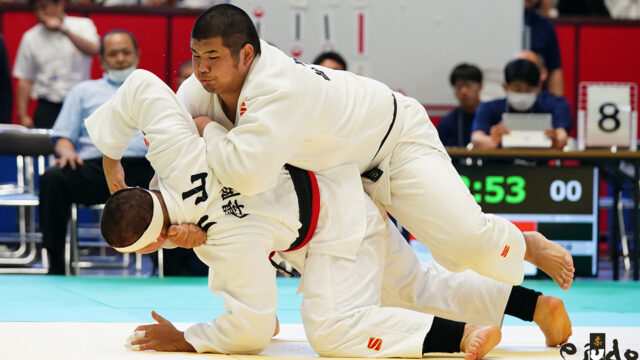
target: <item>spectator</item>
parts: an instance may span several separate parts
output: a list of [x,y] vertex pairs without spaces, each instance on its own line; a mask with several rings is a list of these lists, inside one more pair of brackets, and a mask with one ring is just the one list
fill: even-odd
[[[545,85],[548,80],[549,72],[547,68],[541,55],[534,52],[530,50],[522,50],[516,54],[515,59],[525,59],[531,61],[537,65],[540,72],[541,89],[545,89]],[[546,90],[542,90],[543,93]]]
[[4,37],[0,33],[0,123],[11,123],[12,109],[12,101],[13,101],[11,80],[7,49]]
[[640,19],[640,1],[636,0],[604,0],[607,8],[613,18],[626,19]]
[[540,72],[540,82],[542,86],[548,80],[548,70],[545,65],[542,57],[538,54],[530,50],[522,50],[517,53],[514,59],[525,59],[531,61],[537,65]]
[[546,85],[548,91],[555,95],[562,96],[564,91],[564,85],[558,41],[554,26],[548,18],[538,12],[535,8],[539,0],[525,0],[524,24],[523,49],[531,50],[541,55],[549,71],[548,81]]
[[[50,274],[64,274],[64,247],[67,224],[70,217],[71,203],[96,204],[106,202],[109,192],[102,168],[102,154],[91,141],[84,124],[85,119],[112,96],[129,75],[136,67],[139,57],[136,39],[126,30],[112,30],[105,35],[100,43],[100,60],[105,73],[101,79],[81,82],[73,87],[66,98],[53,128],[58,167],[51,167],[40,178],[40,200],[39,213],[40,229],[43,234],[43,246],[48,250],[50,258]],[[126,182],[130,185],[147,187],[154,172],[145,158],[146,150],[142,137],[139,133],[124,154],[123,165],[127,172]]]
[[314,59],[313,64],[314,64],[329,68],[336,70],[347,70],[347,64],[345,60],[339,53],[332,51],[327,51],[320,54]]
[[[17,111],[20,124],[29,127],[51,128],[61,108],[63,100],[72,86],[89,78],[92,56],[98,53],[98,37],[95,26],[89,18],[74,17],[66,16],[64,10],[65,0],[30,0],[30,4],[34,6],[34,12],[39,23],[27,31],[21,39],[13,71],[13,75],[18,79],[17,96]],[[38,99],[38,104],[32,119],[28,114],[29,95]]]
[[476,110],[480,103],[480,98],[479,94],[482,89],[482,73],[477,66],[464,63],[456,66],[453,70],[450,76],[450,84],[454,89],[454,93],[460,104],[457,108],[452,111],[442,118],[438,125],[438,132],[440,139],[445,146],[460,147],[466,146],[470,141],[472,123]]
[[178,69],[178,71],[176,79],[176,89],[179,88],[183,81],[185,80],[192,75],[193,71],[192,65],[192,61],[189,59],[181,64]]
[[480,104],[473,122],[471,140],[476,148],[485,149],[494,149],[500,147],[502,135],[508,133],[508,129],[501,123],[502,114],[506,112],[531,113],[551,113],[553,129],[549,129],[545,132],[552,140],[552,147],[560,149],[566,145],[568,133],[571,125],[571,119],[569,105],[566,99],[555,96],[547,92],[541,92],[540,71],[536,64],[526,59],[517,59],[508,63],[504,71],[506,84],[502,84],[508,97]]

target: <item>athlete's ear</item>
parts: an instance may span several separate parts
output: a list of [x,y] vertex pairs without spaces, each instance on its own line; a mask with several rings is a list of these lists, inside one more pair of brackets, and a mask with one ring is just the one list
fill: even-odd
[[255,56],[255,50],[252,44],[248,43],[247,43],[245,44],[244,44],[240,51],[240,59],[243,65],[246,67],[250,66]]

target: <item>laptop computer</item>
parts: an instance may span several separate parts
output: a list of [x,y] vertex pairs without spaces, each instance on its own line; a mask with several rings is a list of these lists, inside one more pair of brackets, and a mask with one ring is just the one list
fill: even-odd
[[502,136],[502,148],[550,148],[552,145],[552,140],[544,134],[544,130],[548,129],[552,127],[552,116],[548,113],[503,113],[502,118],[502,124],[511,132]]

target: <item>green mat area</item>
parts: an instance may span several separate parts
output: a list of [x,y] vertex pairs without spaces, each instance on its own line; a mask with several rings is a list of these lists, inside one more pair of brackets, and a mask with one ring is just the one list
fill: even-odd
[[[150,310],[155,310],[169,320],[177,322],[195,322],[211,320],[224,310],[221,298],[213,296],[207,288],[207,278],[163,278],[83,277],[70,277],[19,275],[0,275],[0,321],[103,322],[151,322]],[[524,286],[561,298],[565,303],[575,326],[640,326],[640,283],[582,280],[576,281],[569,291],[561,291],[551,280],[525,280]],[[278,278],[279,298],[278,316],[282,323],[300,323],[299,308],[302,297],[296,295],[299,279]],[[511,317],[505,317],[505,325],[524,325],[529,324]]]

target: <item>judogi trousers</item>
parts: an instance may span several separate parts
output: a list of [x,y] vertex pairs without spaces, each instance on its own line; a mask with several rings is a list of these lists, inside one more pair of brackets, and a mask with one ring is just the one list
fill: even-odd
[[306,334],[313,349],[322,356],[343,357],[422,357],[422,344],[430,329],[434,316],[481,325],[489,324],[500,325],[512,286],[479,275],[470,271],[452,273],[434,262],[421,263],[413,250],[393,225],[379,220],[378,210],[371,201],[367,201],[367,234],[354,260],[309,252],[302,277],[303,302],[301,308],[301,314]]

